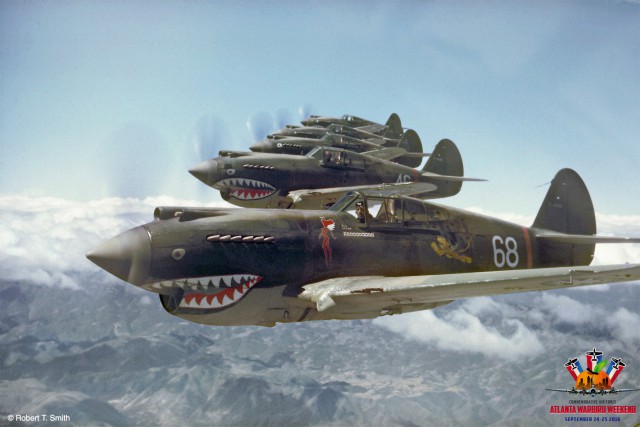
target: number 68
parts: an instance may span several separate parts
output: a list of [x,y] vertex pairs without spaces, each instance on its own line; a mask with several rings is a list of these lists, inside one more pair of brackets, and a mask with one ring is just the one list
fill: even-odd
[[499,236],[494,236],[492,240],[494,255],[494,263],[496,267],[501,268],[506,265],[512,268],[517,267],[519,260],[519,256],[517,250],[517,243],[516,239],[510,236],[503,240],[503,238]]

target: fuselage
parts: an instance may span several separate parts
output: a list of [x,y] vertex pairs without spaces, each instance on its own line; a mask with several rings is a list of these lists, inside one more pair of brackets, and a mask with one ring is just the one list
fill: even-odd
[[329,133],[323,128],[309,128],[312,129],[320,129],[326,131],[321,138],[295,137],[268,138],[259,141],[250,147],[250,151],[261,153],[271,153],[301,155],[305,155],[318,146],[335,147],[342,148],[359,153],[360,152],[368,151],[384,145],[386,141],[379,138],[373,138],[369,140],[364,140],[344,135]]
[[[228,156],[207,160],[189,171],[204,183],[219,190],[224,200],[238,206],[259,208],[264,207],[286,208],[292,203],[287,196],[291,190],[329,188],[390,183],[422,181],[429,182],[429,178],[423,178],[417,170],[403,165],[346,150],[323,147],[319,147],[306,156],[259,153],[237,157]],[[442,197],[434,192],[433,197]]]
[[[373,199],[364,200],[355,196],[342,198],[335,210],[298,210],[157,208],[155,221],[122,233],[95,250],[92,260],[120,278],[149,291],[159,293],[164,307],[171,313],[193,321],[209,324],[252,324],[271,325],[275,323],[332,318],[297,298],[304,285],[332,278],[360,276],[405,276],[532,268],[536,267],[589,264],[590,258],[575,258],[569,249],[563,257],[552,259],[541,256],[545,249],[535,238],[535,230],[486,217],[409,198]],[[118,252],[122,262],[116,266],[108,252]],[[355,206],[362,202],[369,213],[360,216]]]

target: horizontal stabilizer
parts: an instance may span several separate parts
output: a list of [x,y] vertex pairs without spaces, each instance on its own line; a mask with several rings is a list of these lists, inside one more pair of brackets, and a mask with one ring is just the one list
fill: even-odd
[[289,192],[288,196],[295,205],[294,208],[308,208],[309,204],[318,206],[317,202],[331,198],[337,199],[349,191],[358,191],[368,196],[381,197],[398,196],[402,195],[407,196],[435,191],[437,188],[434,184],[421,182],[397,183],[369,185],[365,185],[345,187],[338,187],[319,189],[306,189],[293,191]]
[[640,238],[632,237],[601,236],[595,235],[589,235],[567,234],[544,230],[535,230],[535,236],[540,239],[543,239],[561,243],[578,244],[612,243],[640,243]]
[[440,174],[429,172],[421,172],[421,176],[432,179],[439,180],[447,181],[462,182],[468,181],[477,182],[486,182],[486,179],[479,178],[475,178],[459,176],[442,175]]
[[387,160],[391,160],[404,155],[408,152],[404,149],[399,147],[387,147],[383,148],[379,148],[371,151],[367,151],[360,154],[380,159]]

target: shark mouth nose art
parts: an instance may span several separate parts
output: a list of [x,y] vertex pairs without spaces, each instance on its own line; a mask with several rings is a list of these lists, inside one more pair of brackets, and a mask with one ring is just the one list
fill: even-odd
[[275,193],[277,189],[269,184],[261,181],[251,179],[239,178],[226,178],[216,183],[213,187],[220,189],[228,189],[230,192],[230,196],[241,200],[253,200],[265,198]]
[[179,288],[185,291],[178,305],[179,308],[198,309],[220,309],[234,304],[247,295],[250,290],[258,283],[262,280],[261,276],[246,274],[239,274],[237,275],[211,276],[196,278],[170,280],[157,282],[147,286],[152,289],[158,291],[164,289]]

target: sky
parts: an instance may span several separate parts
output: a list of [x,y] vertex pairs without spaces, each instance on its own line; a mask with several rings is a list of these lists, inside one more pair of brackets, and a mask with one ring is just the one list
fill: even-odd
[[442,138],[451,138],[461,150],[467,176],[489,179],[486,183],[466,183],[459,195],[444,202],[460,207],[469,207],[534,216],[553,175],[564,166],[576,169],[586,181],[598,213],[632,215],[640,213],[639,190],[640,126],[640,3],[618,1],[564,2],[432,2],[410,1],[350,2],[232,1],[136,1],[129,2],[43,1],[2,1],[0,10],[0,196],[55,197],[84,202],[109,197],[169,197],[190,199],[202,204],[220,201],[219,196],[186,172],[191,166],[223,149],[246,150],[251,143],[287,123],[296,123],[310,114],[339,116],[348,113],[383,123],[393,111],[401,117],[403,126],[417,130],[427,152]]
[[[351,114],[384,123],[391,113],[398,113],[405,127],[416,130],[427,152],[442,138],[450,138],[459,146],[468,176],[489,179],[482,183],[465,183],[460,194],[440,202],[530,225],[555,173],[566,166],[577,170],[592,192],[600,233],[640,236],[640,3],[620,1],[559,2],[497,1],[143,1],[24,1],[0,0],[0,273],[6,282],[83,290],[86,277],[116,281],[84,258],[86,252],[108,238],[151,219],[155,205],[210,205],[223,203],[217,193],[191,176],[186,170],[222,149],[243,150],[269,132],[313,114],[337,116]],[[611,284],[565,294],[538,293],[521,295],[535,300],[527,322],[520,321],[512,306],[497,298],[469,299],[441,309],[373,320],[374,325],[444,350],[468,352],[509,360],[540,355],[541,343],[562,342],[564,335],[549,335],[549,322],[582,328],[590,325],[582,312],[594,313],[605,332],[637,353],[640,337],[637,329],[619,327],[640,322],[638,310],[622,306],[608,313],[599,298]],[[640,245],[598,245],[595,264],[640,261]],[[151,295],[131,286],[129,291],[147,305]],[[632,288],[629,307],[637,300],[637,283],[620,285]],[[493,312],[492,324],[479,320]]]

